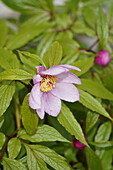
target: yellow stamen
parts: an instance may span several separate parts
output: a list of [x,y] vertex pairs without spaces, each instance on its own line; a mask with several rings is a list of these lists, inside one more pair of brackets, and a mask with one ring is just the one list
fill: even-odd
[[41,82],[40,83],[40,90],[44,92],[47,92],[52,90],[52,88],[54,88],[57,81],[57,80],[56,76],[47,75],[43,75],[42,78],[43,78]]

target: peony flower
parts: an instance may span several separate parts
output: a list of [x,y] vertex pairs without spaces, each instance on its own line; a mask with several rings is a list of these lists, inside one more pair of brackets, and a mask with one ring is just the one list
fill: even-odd
[[[73,143],[75,148],[80,150],[85,148],[87,146],[78,140],[74,138]],[[84,137],[87,143],[87,141],[86,136],[84,134]]]
[[71,102],[79,101],[79,93],[76,87],[71,83],[77,84],[81,84],[81,82],[79,78],[74,74],[69,72],[69,70],[73,70],[82,71],[78,68],[73,66],[67,65],[58,65],[50,67],[47,71],[44,66],[38,66],[36,67],[37,71],[37,73],[38,74],[34,75],[33,80],[34,85],[31,91],[29,99],[29,105],[32,109],[36,109],[36,111],[39,117],[42,119],[44,118],[45,112],[50,115],[56,117],[59,113],[61,109],[61,99],[66,101]]
[[105,65],[109,64],[110,60],[110,56],[108,51],[104,50],[102,50],[102,52],[101,50],[98,56],[98,57],[95,58],[95,63],[101,66],[107,66]]

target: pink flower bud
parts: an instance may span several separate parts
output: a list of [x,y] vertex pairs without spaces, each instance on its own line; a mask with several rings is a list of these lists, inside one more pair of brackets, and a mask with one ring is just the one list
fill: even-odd
[[95,63],[101,66],[107,66],[105,65],[109,64],[110,60],[110,56],[108,51],[104,50],[102,50],[102,52],[101,50],[98,56],[98,57],[95,58]]
[[[74,138],[73,143],[75,148],[79,149],[80,150],[81,150],[87,146],[78,140]],[[87,141],[85,134],[84,136],[85,140]]]

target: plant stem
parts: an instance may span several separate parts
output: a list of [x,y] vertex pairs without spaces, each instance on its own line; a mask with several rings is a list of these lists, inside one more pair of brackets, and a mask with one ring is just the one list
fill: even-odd
[[18,131],[18,129],[17,129],[8,137],[10,138],[14,137],[14,136]]
[[18,105],[16,99],[14,99],[15,109],[16,115],[16,119],[17,129],[21,128],[20,127],[20,123],[19,112]]
[[91,50],[99,41],[99,37],[89,48],[88,50]]
[[18,137],[17,137],[20,141],[21,142],[28,147],[29,147],[30,150],[32,151],[32,150],[29,145],[22,140]]
[[91,49],[98,43],[99,39],[99,37],[88,49],[80,48],[79,49],[79,50],[83,51],[81,50],[91,52],[95,54],[96,52]]
[[19,82],[28,88],[30,87],[25,83],[20,80],[15,80]]
[[8,137],[8,139],[5,144],[2,150],[0,157],[1,160],[3,156],[3,154],[8,143],[10,139]]
[[49,12],[49,14],[54,20],[55,18],[55,16],[53,12]]
[[17,138],[25,145],[27,145],[25,142],[18,137]]
[[8,135],[4,133],[4,135],[8,138],[10,137]]
[[91,75],[93,79],[94,77],[93,66],[92,68],[91,66],[91,70],[90,68],[91,72]]
[[14,137],[14,136],[17,132],[19,130],[14,131],[10,136],[9,136],[5,134],[6,137],[8,138],[6,142],[5,143],[0,156],[0,159],[2,159],[3,155],[4,152],[10,139]]
[[96,52],[90,49],[79,48],[79,50],[84,51],[91,52],[95,54]]
[[110,103],[109,102],[107,109],[108,113],[110,113],[110,109],[111,109]]

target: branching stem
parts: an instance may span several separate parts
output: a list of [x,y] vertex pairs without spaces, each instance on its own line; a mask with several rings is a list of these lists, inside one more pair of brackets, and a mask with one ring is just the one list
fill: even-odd
[[4,152],[10,139],[14,137],[14,136],[17,132],[19,130],[14,131],[10,136],[9,136],[5,134],[4,135],[9,139],[7,139],[1,152],[0,159],[2,159],[3,155]]
[[0,157],[1,160],[3,156],[3,154],[8,143],[10,139],[9,137],[5,144],[2,150]]

